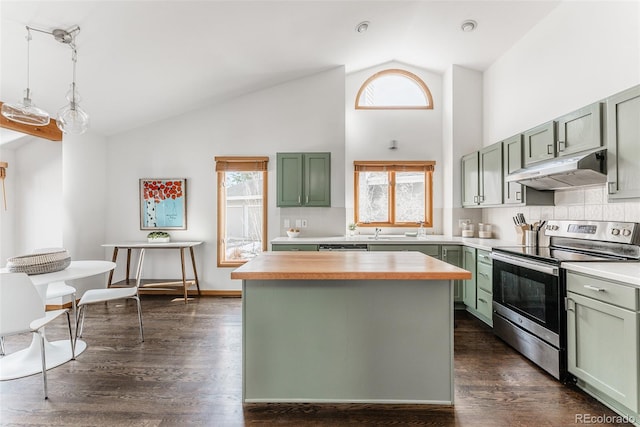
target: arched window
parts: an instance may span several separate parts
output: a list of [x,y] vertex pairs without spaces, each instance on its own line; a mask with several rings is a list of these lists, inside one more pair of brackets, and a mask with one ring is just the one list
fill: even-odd
[[433,109],[433,101],[431,93],[426,84],[416,75],[403,69],[388,69],[380,72],[373,75],[366,80],[360,88],[356,97],[355,108],[358,109]]

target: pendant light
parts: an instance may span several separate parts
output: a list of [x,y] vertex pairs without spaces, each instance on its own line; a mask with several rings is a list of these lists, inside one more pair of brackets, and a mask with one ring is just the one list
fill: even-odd
[[3,103],[0,114],[6,118],[12,121],[28,125],[39,126],[47,126],[50,122],[50,117],[47,112],[37,107],[31,100],[31,95],[29,77],[30,76],[29,69],[31,32],[29,27],[27,27],[27,85],[22,102],[12,103]]
[[63,30],[54,30],[53,35],[59,42],[70,45],[72,52],[72,59],[73,67],[72,82],[66,98],[69,103],[60,109],[57,116],[57,125],[59,129],[65,133],[72,134],[82,134],[89,128],[89,115],[80,107],[79,103],[81,99],[76,87],[76,75],[77,49],[75,43],[75,35],[79,30],[78,26],[74,31],[70,32]]

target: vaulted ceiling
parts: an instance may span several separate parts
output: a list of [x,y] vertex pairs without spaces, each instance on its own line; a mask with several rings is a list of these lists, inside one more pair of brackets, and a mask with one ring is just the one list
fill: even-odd
[[[66,29],[79,24],[77,84],[83,99],[81,105],[91,116],[91,131],[110,135],[166,118],[245,93],[342,65],[350,72],[394,60],[442,73],[453,63],[478,70],[485,70],[555,7],[559,1],[305,1],[241,1],[46,1],[4,0],[0,3],[1,27],[0,100],[13,102],[21,98],[26,84],[26,25],[45,30]],[[32,33],[30,82],[34,103],[54,115],[64,104],[72,73],[71,51],[68,46],[56,42],[50,34]],[[459,26],[466,19],[478,21],[477,30],[464,33]],[[354,27],[362,21],[370,21],[368,32],[361,34]]]

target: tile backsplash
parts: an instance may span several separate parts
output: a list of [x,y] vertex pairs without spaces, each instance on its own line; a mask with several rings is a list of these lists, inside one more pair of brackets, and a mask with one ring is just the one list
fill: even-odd
[[512,219],[516,213],[523,213],[527,221],[531,223],[538,220],[551,219],[570,219],[616,221],[640,222],[640,201],[636,199],[635,201],[609,203],[607,199],[606,186],[597,186],[580,188],[569,190],[556,191],[554,196],[555,206],[534,206],[507,208],[484,208],[482,217],[483,222],[492,224],[495,238],[516,241],[516,233]]

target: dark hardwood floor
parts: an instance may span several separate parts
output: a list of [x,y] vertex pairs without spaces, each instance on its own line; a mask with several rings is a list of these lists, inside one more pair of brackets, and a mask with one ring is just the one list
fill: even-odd
[[[383,425],[535,426],[575,426],[577,413],[595,416],[615,414],[581,391],[559,383],[493,336],[489,328],[465,312],[456,313],[455,348],[455,406],[388,405],[242,404],[241,335],[241,300],[234,298],[201,298],[190,301],[188,305],[165,296],[142,296],[145,343],[139,342],[135,310],[133,302],[92,306],[87,315],[84,336],[89,348],[76,359],[49,371],[49,401],[43,400],[41,374],[0,383],[0,425],[61,426],[171,426],[175,425],[218,426],[264,425],[368,426]],[[6,343],[8,352],[25,347],[31,339],[27,336],[7,337]],[[50,339],[64,339],[64,325],[62,320],[46,330]]]

